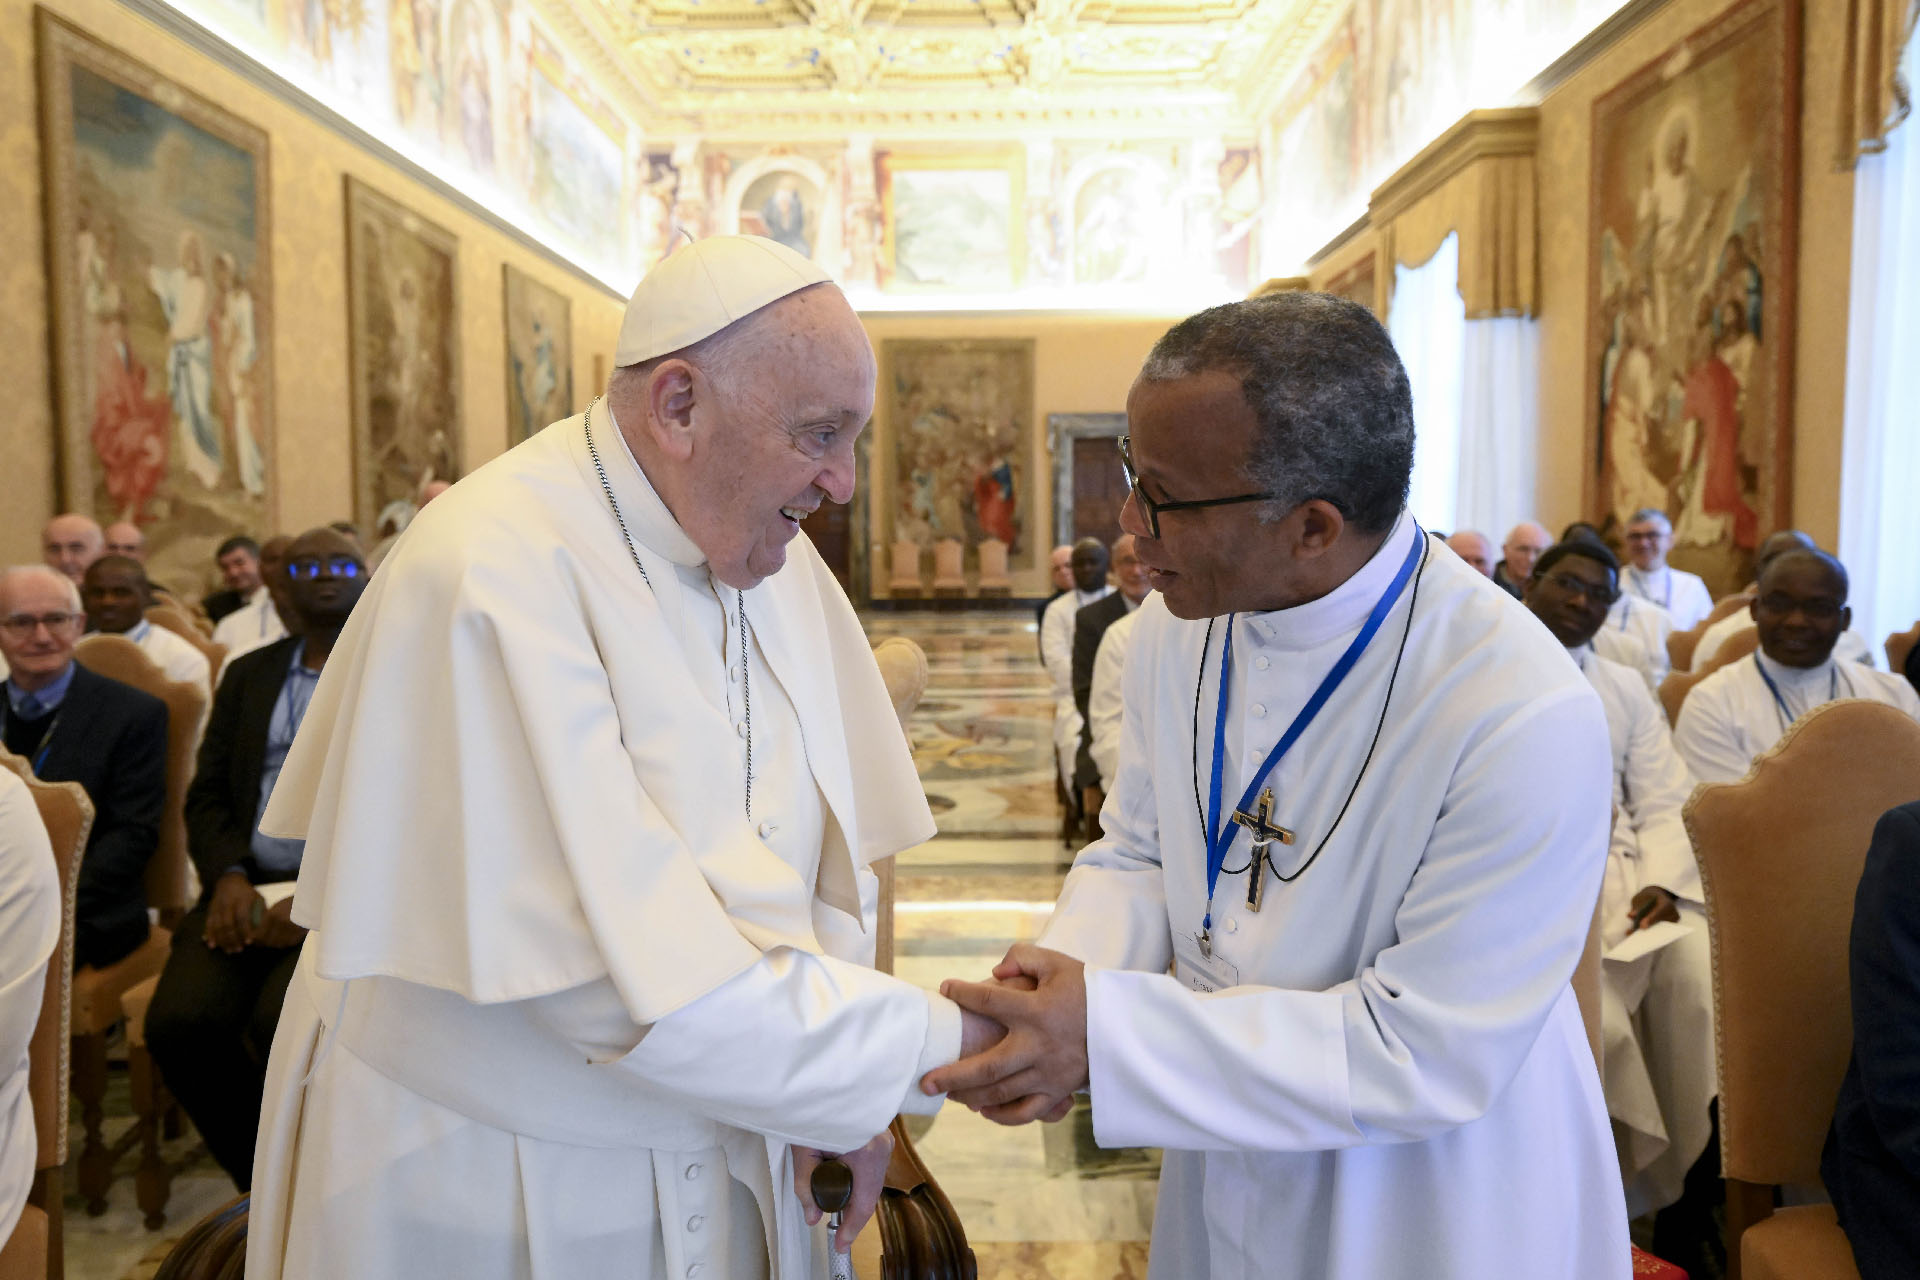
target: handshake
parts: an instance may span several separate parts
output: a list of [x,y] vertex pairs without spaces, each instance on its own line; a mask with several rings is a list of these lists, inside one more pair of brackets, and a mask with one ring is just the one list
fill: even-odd
[[1086,995],[1083,963],[1061,953],[1026,944],[1015,944],[994,970],[990,981],[978,983],[950,979],[942,983],[941,993],[961,1007],[963,1023],[961,1055],[958,1061],[928,1073],[921,1082],[926,1094],[943,1093],[1000,1124],[1017,1125],[1037,1120],[1058,1121],[1069,1112],[1075,1092],[1087,1086]]

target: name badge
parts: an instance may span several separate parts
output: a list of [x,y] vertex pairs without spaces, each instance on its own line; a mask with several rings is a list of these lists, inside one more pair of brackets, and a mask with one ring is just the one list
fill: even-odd
[[1172,941],[1175,956],[1174,973],[1177,979],[1196,992],[1213,992],[1228,989],[1240,985],[1236,966],[1226,961],[1217,952],[1210,957],[1203,955],[1194,935],[1176,933]]

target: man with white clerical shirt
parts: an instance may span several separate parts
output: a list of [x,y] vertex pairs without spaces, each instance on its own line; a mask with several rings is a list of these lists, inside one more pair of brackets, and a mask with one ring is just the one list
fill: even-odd
[[1038,945],[1014,947],[990,984],[946,983],[956,1000],[1007,1024],[1005,1040],[925,1081],[1005,1123],[1065,1114],[1075,1090],[1088,1089],[1099,1143],[1166,1147],[1149,1267],[1152,1278],[1368,1280],[1513,1275],[1622,1279],[1630,1268],[1624,1204],[1599,1079],[1570,981],[1591,923],[1607,850],[1610,784],[1606,725],[1598,700],[1558,643],[1457,557],[1436,550],[1405,508],[1414,441],[1409,382],[1384,330],[1364,307],[1321,294],[1280,294],[1212,309],[1175,326],[1151,352],[1128,398],[1130,496],[1121,514],[1158,591],[1138,612],[1124,671],[1125,708],[1118,774],[1103,813],[1105,837],[1081,853]]
[[608,394],[467,477],[411,522],[341,635],[261,824],[268,834],[306,839],[293,919],[311,929],[274,1044],[255,1166],[248,1276],[389,1278],[802,1277],[820,1274],[826,1247],[805,1178],[823,1151],[847,1152],[855,1182],[841,1247],[874,1210],[895,1112],[936,1107],[914,1085],[927,1070],[991,1040],[986,1021],[871,968],[876,887],[869,863],[930,837],[934,826],[877,668],[850,606],[798,526],[819,501],[851,497],[854,441],[872,410],[876,365],[858,318],[818,266],[761,237],[719,237],[682,248],[647,275],[626,310]]

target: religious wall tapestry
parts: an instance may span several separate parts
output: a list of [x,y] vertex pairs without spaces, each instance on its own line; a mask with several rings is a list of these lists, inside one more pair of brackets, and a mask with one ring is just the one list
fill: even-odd
[[926,546],[952,538],[971,548],[990,538],[1008,544],[1011,569],[1034,568],[1046,531],[1032,528],[1034,505],[1028,465],[1033,452],[1034,344],[1030,339],[982,340],[887,340],[882,345],[882,381],[893,448],[890,461],[887,542],[910,540]]
[[349,288],[349,332],[352,364],[356,523],[379,537],[406,527],[424,487],[433,481],[458,479],[461,455],[457,286],[457,242],[454,236],[350,176],[346,180]]
[[1790,524],[1793,310],[1798,138],[1799,7],[1795,0],[1750,0],[1702,28],[1594,103],[1589,298],[1590,507],[1596,519],[1622,522],[1638,507],[1672,512],[1675,535],[1672,562],[1702,575],[1717,594],[1747,581],[1754,549],[1767,531]]
[[197,582],[219,542],[239,529],[263,536],[272,529],[272,305],[267,134],[41,9],[37,21],[62,508],[138,524],[147,536],[151,572],[160,581]]
[[1003,153],[906,155],[886,152],[877,157],[877,182],[882,206],[883,236],[880,270],[882,287],[904,292],[994,293],[1012,290],[1024,279],[1026,258],[1024,226],[1025,184],[1024,158],[1017,150]]
[[507,350],[508,440],[509,448],[574,412],[570,307],[568,298],[508,264],[504,266],[504,312]]

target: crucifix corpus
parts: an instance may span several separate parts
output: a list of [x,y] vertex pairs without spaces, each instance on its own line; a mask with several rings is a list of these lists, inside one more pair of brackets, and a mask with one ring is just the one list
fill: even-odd
[[1269,849],[1275,841],[1291,846],[1296,836],[1291,830],[1272,824],[1273,793],[1271,787],[1262,790],[1252,812],[1236,810],[1231,820],[1249,830],[1252,841],[1247,899],[1248,911],[1256,913],[1260,910],[1264,881],[1264,868],[1269,858]]

